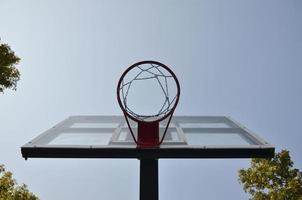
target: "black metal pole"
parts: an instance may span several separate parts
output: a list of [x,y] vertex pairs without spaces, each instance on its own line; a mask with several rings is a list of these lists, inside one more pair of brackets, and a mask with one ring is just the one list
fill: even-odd
[[158,159],[152,158],[144,158],[140,159],[140,200],[157,200],[159,199],[158,188]]

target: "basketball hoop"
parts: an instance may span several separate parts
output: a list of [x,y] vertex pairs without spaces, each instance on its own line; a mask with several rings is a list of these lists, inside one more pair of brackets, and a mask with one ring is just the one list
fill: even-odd
[[[120,107],[121,107],[131,134],[138,147],[158,147],[163,141],[165,136],[175,109],[178,103],[180,94],[180,86],[177,78],[173,71],[163,64],[155,61],[142,61],[132,65],[124,72],[119,80],[117,87],[117,99]],[[151,114],[142,113],[142,110],[135,110],[137,104],[131,107],[131,103],[129,99],[130,91],[137,83],[148,82],[147,86],[151,86],[157,87],[158,91],[153,91],[149,88],[145,87],[140,87],[142,94],[138,94],[146,100],[152,100],[148,103],[159,102],[161,101],[152,99],[156,97],[162,97],[163,104],[155,111]],[[167,120],[162,135],[160,132],[159,121]],[[137,131],[135,135],[134,128],[130,123],[129,118],[137,123]],[[137,102],[140,104],[144,104],[144,102]]]

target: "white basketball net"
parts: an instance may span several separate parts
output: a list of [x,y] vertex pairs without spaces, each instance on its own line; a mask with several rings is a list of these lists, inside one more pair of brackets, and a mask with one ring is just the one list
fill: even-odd
[[[146,63],[148,64],[139,65],[132,69],[130,69],[138,72],[130,79],[125,81],[125,76],[122,81],[119,89],[121,101],[125,110],[132,116],[137,119],[143,121],[152,121],[163,117],[169,113],[173,107],[176,101],[177,96],[177,92],[171,91],[169,89],[169,85],[167,84],[171,82],[170,78],[175,83],[173,76],[164,68],[160,66],[153,63]],[[156,114],[148,115],[143,114],[139,114],[130,109],[128,105],[128,98],[129,92],[135,82],[140,81],[149,80],[154,79],[159,85],[162,92],[164,96],[163,104],[157,112]],[[145,89],[148,90],[148,88]]]

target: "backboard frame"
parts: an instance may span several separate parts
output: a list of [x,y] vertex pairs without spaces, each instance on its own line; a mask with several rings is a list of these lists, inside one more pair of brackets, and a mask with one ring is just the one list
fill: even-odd
[[[89,129],[90,133],[99,133],[101,129],[98,128],[70,128],[71,124],[77,121],[81,121],[81,123],[85,123],[85,120],[90,123],[98,123],[98,119],[106,123],[114,123],[119,124],[115,131],[125,126],[124,116],[71,116],[56,125],[21,147],[22,156],[26,159],[29,158],[135,158],[139,159],[144,158],[153,158],[157,159],[164,158],[193,158],[264,158],[273,157],[275,149],[273,146],[234,120],[229,117],[221,116],[173,116],[171,126],[175,126],[178,133],[182,131],[178,122],[188,121],[193,123],[202,121],[206,123],[208,121],[211,123],[219,122],[223,121],[224,123],[229,124],[231,128],[198,128],[197,131],[213,132],[218,131],[224,132],[239,131],[253,144],[247,145],[190,145],[183,143],[172,144],[167,142],[156,148],[136,148],[134,141],[133,144],[115,144],[111,143],[110,145],[49,145],[48,143],[56,137],[57,137],[61,130],[68,131],[75,131],[84,132]],[[108,128],[101,128],[105,131],[111,131],[114,129],[106,127]],[[114,142],[114,133],[110,140]]]

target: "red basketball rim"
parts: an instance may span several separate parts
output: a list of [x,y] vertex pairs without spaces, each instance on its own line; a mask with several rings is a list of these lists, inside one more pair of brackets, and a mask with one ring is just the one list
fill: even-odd
[[169,72],[172,76],[176,84],[177,90],[177,92],[175,102],[173,106],[167,114],[160,118],[153,121],[147,121],[150,122],[159,122],[165,119],[170,115],[172,115],[178,103],[180,94],[180,85],[178,80],[176,76],[172,70],[168,67],[165,65],[161,63],[156,61],[152,61],[148,60],[149,61],[144,61],[138,62],[132,65],[125,70],[119,80],[117,87],[117,98],[119,105],[122,110],[124,114],[124,115],[137,122],[147,122],[136,118],[127,112],[122,103],[120,96],[120,87],[124,78],[129,71],[136,67],[140,65],[147,64],[154,64],[162,67]]

